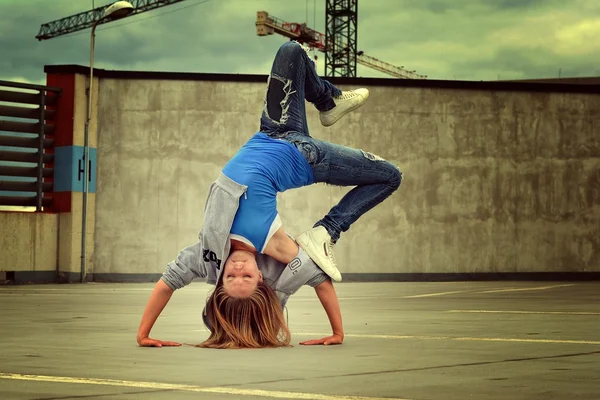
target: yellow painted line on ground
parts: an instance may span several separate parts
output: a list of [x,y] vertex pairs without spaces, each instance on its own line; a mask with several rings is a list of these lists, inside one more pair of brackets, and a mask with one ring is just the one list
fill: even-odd
[[[345,334],[344,337],[349,338],[390,339],[419,340],[439,340],[462,341],[500,342],[534,343],[568,344],[583,344],[600,345],[600,341],[586,340],[570,340],[548,339],[537,339],[515,338],[498,338],[464,337],[440,336],[403,335],[388,335],[366,334]],[[301,333],[294,333],[294,335],[309,336],[313,336],[316,338],[329,336],[332,333],[313,333],[303,332]]]
[[145,389],[168,390],[205,393],[213,393],[225,395],[240,396],[257,396],[281,399],[324,400],[409,400],[407,399],[354,396],[332,395],[308,393],[250,389],[244,389],[225,387],[203,387],[194,385],[174,384],[155,382],[132,381],[94,378],[83,378],[39,375],[31,375],[0,372],[0,379],[31,381],[70,384],[80,384],[125,387],[141,388]]
[[569,311],[533,311],[511,310],[449,310],[446,312],[459,313],[493,313],[522,314],[538,314],[561,315],[600,315],[600,312]]
[[404,296],[401,298],[415,298],[430,297],[447,295],[452,294],[463,293],[467,291],[462,290],[460,291],[455,291],[443,292],[433,293],[414,295]]
[[563,285],[559,285],[545,286],[539,287],[517,288],[510,288],[498,289],[483,291],[479,291],[475,293],[488,293],[505,292],[528,291],[544,290],[562,287],[574,286],[574,284],[561,284]]

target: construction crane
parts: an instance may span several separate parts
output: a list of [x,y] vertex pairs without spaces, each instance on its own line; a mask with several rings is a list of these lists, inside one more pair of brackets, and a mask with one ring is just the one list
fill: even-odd
[[[36,38],[40,41],[54,38],[60,36],[65,35],[92,27],[97,20],[99,25],[109,22],[109,20],[100,20],[107,6],[94,8],[94,9],[76,14],[57,20],[46,23],[42,25]],[[133,10],[126,18],[148,11],[150,11],[165,6],[171,5],[186,0],[129,0],[133,6]]]
[[[355,76],[355,66],[351,65],[349,54],[352,40],[352,35],[340,30],[350,30],[352,24],[342,23],[338,29],[328,29],[329,38],[324,34],[307,27],[306,24],[290,23],[270,16],[265,12],[259,12],[256,23],[258,36],[263,36],[278,33],[305,44],[326,54],[326,69],[335,74],[336,70],[342,70],[342,76]],[[110,21],[102,18],[106,6],[102,6],[41,25],[40,30],[36,38],[41,41],[50,39],[90,28],[97,22],[101,25]],[[425,79],[426,76],[390,64],[359,51],[354,54],[358,63],[399,78],[412,79]],[[130,0],[134,10],[126,18],[151,10],[181,2],[186,0]],[[335,0],[327,0],[327,20],[339,18],[338,14],[349,14],[336,9],[336,7],[344,6],[347,1]],[[352,4],[348,3],[346,6],[356,8],[358,3],[354,0]],[[354,28],[354,37],[357,32]]]
[[[264,36],[271,35],[276,33],[297,41],[317,50],[324,52],[328,50],[326,35],[310,28],[305,23],[287,22],[276,17],[270,16],[266,11],[259,11],[257,14],[256,27],[258,36]],[[409,79],[426,79],[428,76],[418,74],[414,71],[407,70],[405,69],[380,60],[374,57],[366,55],[363,51],[356,52],[356,62],[379,71],[398,78]]]

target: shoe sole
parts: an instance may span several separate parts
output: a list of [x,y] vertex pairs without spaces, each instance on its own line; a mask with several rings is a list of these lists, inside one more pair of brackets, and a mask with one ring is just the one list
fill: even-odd
[[317,262],[319,254],[313,253],[311,248],[309,244],[303,241],[304,237],[302,234],[296,240],[297,243],[307,254],[319,267],[326,274],[333,280],[336,282],[341,282],[342,278],[341,274],[337,268],[333,271],[328,271],[322,266]]
[[344,116],[349,113],[359,108],[367,102],[365,101],[369,98],[369,93],[367,93],[367,94],[362,102],[348,109],[332,122],[327,124],[325,123],[321,120],[322,125],[326,127],[332,126]]

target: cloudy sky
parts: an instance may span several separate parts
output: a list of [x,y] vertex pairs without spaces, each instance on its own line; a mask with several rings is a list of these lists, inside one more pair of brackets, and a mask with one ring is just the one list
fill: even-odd
[[[367,54],[396,65],[415,70],[434,79],[486,80],[555,77],[561,72],[561,76],[599,76],[600,70],[597,55],[600,48],[600,0],[360,0],[359,4],[358,47]],[[95,66],[108,69],[267,74],[275,50],[286,39],[278,35],[257,37],[255,27],[256,11],[263,10],[286,21],[307,23],[318,31],[325,32],[325,0],[186,0],[179,3],[101,26],[98,30]],[[89,29],[73,34],[39,42],[35,37],[41,24],[109,3],[101,0],[0,0],[0,79],[28,81],[38,83],[44,82],[43,66],[49,64],[74,64],[89,65]],[[359,66],[357,75],[368,77],[386,76],[368,68]],[[319,53],[322,74],[324,57]]]

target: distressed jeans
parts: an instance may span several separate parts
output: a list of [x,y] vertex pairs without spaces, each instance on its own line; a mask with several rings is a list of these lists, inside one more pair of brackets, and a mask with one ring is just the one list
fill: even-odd
[[268,80],[266,97],[260,124],[260,130],[271,137],[285,140],[295,145],[307,160],[313,171],[315,183],[324,183],[341,186],[355,186],[325,216],[313,226],[324,226],[335,243],[343,232],[347,231],[353,223],[365,213],[384,200],[399,188],[403,176],[398,168],[384,159],[362,150],[350,148],[316,139],[310,136],[306,119],[305,100],[311,103],[320,111],[327,111],[336,106],[332,98],[341,94],[340,90],[326,80],[319,77],[316,72],[314,63],[298,42],[290,41],[282,45],[276,54]]

